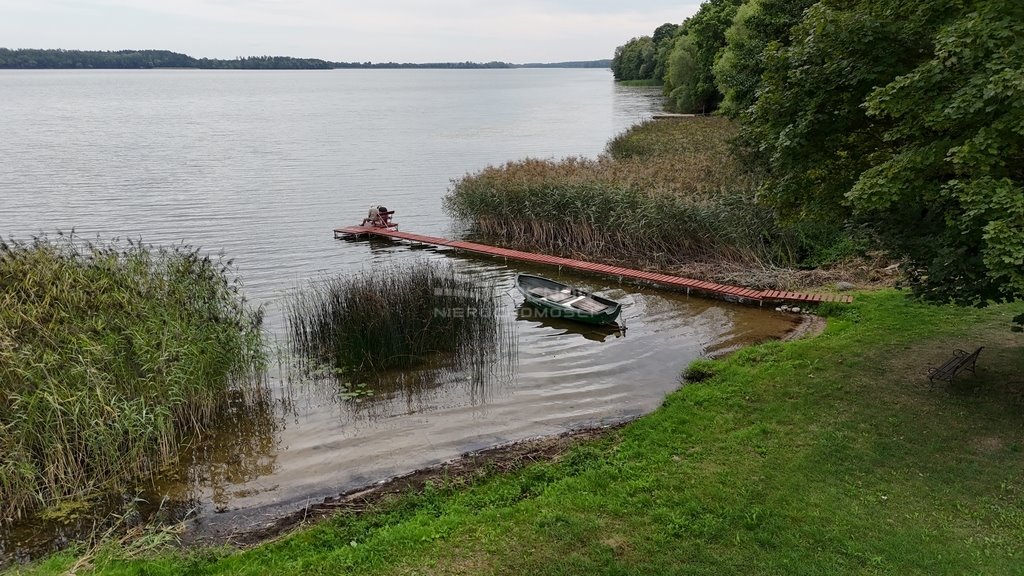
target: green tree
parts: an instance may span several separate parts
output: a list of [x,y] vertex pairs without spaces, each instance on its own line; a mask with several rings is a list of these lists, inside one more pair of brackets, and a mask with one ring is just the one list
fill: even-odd
[[719,53],[726,44],[725,32],[732,23],[738,8],[744,0],[708,0],[702,4],[697,13],[683,23],[668,60],[668,71],[665,78],[665,91],[680,110],[687,112],[713,112],[722,98],[714,78],[713,67]]
[[872,166],[884,141],[885,123],[868,116],[863,105],[868,95],[877,87],[886,85],[930,56],[930,35],[931,21],[915,21],[886,13],[891,1],[853,2],[838,0],[820,2],[808,10],[803,21],[792,30],[793,45],[786,47],[771,45],[764,52],[765,69],[756,101],[744,118],[743,136],[750,146],[751,156],[767,175],[761,195],[787,218],[844,221],[850,212],[845,197],[861,174]]
[[666,23],[656,28],[652,36],[655,51],[654,58],[654,67],[651,75],[651,79],[663,81],[668,70],[668,61],[677,36],[680,31],[680,25],[671,23]]
[[681,35],[676,41],[669,57],[668,66],[665,79],[665,89],[668,96],[677,108],[684,111],[691,111],[700,110],[704,102],[699,100],[697,83],[700,76],[697,61],[697,56],[693,38],[687,35]]
[[872,223],[889,245],[916,263],[920,292],[931,299],[973,304],[1024,297],[1024,5],[1018,0],[989,0],[968,3],[960,17],[938,31],[933,56],[895,81],[872,92],[867,99],[867,114],[874,121],[887,124],[885,153],[873,155],[873,166],[860,175],[848,197],[857,216]]
[[717,86],[724,97],[719,110],[728,115],[736,118],[754,104],[765,68],[766,50],[776,51],[791,44],[790,30],[801,21],[807,9],[819,0],[751,0],[739,8],[731,25],[725,33],[726,44],[719,54],[713,68],[713,72]]
[[611,66],[615,79],[620,81],[631,80],[650,79],[655,66],[655,52],[652,37],[644,36],[638,38],[634,38],[622,46],[617,47]]
[[656,28],[652,36],[645,36],[632,39],[624,45],[617,47],[611,66],[615,79],[620,81],[627,80],[663,80],[670,51],[680,25],[666,23]]
[[743,115],[743,133],[752,157],[766,174],[761,194],[784,217],[794,220],[856,223],[873,232],[890,250],[910,261],[916,292],[932,300],[974,304],[1024,297],[1024,7],[1017,0],[928,0],[911,3],[891,0],[824,0],[808,9],[802,22],[791,29],[791,46],[769,43],[762,54],[764,70],[753,104]]

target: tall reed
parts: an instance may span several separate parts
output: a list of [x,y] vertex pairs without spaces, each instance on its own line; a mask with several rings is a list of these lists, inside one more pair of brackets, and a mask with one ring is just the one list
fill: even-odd
[[771,211],[755,202],[756,178],[746,173],[728,151],[728,140],[736,130],[728,120],[717,118],[696,118],[679,121],[646,122],[609,143],[609,153],[595,160],[572,158],[556,161],[528,159],[498,167],[489,167],[456,181],[445,201],[445,208],[458,218],[471,224],[473,230],[497,242],[562,254],[649,261],[668,264],[710,259],[749,263],[789,261],[794,250],[792,236],[780,227]]
[[358,275],[325,279],[292,296],[287,305],[290,347],[300,356],[341,370],[374,371],[421,366],[440,354],[449,356],[455,367],[481,361],[482,355],[495,348],[500,306],[492,286],[486,283],[482,285],[459,275],[451,264],[428,261],[420,261],[409,265],[380,268]]
[[88,242],[61,234],[57,238],[39,237],[30,242],[0,241],[0,498],[2,517],[12,518],[62,499],[91,497],[101,491],[131,489],[139,479],[172,462],[182,441],[202,432],[227,397],[227,389],[245,386],[264,361],[261,334],[262,311],[247,305],[231,275],[231,262],[207,256],[187,246],[155,247],[136,242]]

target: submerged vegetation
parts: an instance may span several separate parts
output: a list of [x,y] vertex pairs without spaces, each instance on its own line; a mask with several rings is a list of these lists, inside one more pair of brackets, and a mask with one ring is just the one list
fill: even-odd
[[741,164],[730,154],[728,141],[736,134],[736,125],[726,118],[704,117],[667,121],[649,121],[610,141],[607,154],[595,160],[573,158],[557,161],[529,159],[488,168],[457,181],[445,201],[446,209],[492,241],[554,253],[628,260],[661,266],[708,260],[756,265],[793,265],[812,259],[830,250],[841,256],[841,229],[813,233],[810,228],[786,228],[779,223],[771,210],[756,203],[757,177],[743,170]]
[[139,479],[173,461],[181,443],[202,432],[228,398],[229,389],[245,390],[264,361],[261,332],[262,310],[249,308],[231,276],[231,262],[205,256],[190,247],[157,248],[137,242],[87,242],[62,234],[56,238],[41,237],[29,242],[0,242],[0,486],[1,518],[11,519],[61,500],[89,498],[103,492],[133,489]]
[[360,275],[325,279],[292,296],[287,303],[289,342],[294,353],[316,365],[325,365],[341,373],[420,367],[440,355],[448,355],[457,367],[482,362],[494,350],[499,334],[499,304],[493,287],[459,275],[451,264],[421,261],[411,265],[377,268]]

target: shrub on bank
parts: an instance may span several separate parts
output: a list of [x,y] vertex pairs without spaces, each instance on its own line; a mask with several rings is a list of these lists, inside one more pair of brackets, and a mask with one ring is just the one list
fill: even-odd
[[226,401],[229,388],[250,386],[264,359],[261,334],[262,310],[248,307],[230,276],[231,264],[186,246],[154,247],[137,242],[88,242],[62,235],[57,238],[40,237],[29,243],[0,241],[0,463],[0,495],[3,516],[10,518],[66,498],[87,498],[99,492],[131,488],[139,478],[175,459],[179,443],[202,430]]

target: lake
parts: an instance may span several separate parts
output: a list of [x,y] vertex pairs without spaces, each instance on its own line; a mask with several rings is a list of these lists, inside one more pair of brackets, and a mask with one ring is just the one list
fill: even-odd
[[[512,345],[482,378],[454,371],[432,376],[428,385],[398,386],[369,398],[344,398],[316,383],[277,369],[269,375],[270,404],[225,422],[211,438],[185,454],[179,470],[162,478],[146,495],[195,509],[202,527],[243,527],[316,499],[444,461],[470,450],[632,418],[655,408],[679,383],[679,372],[692,359],[784,334],[792,326],[789,318],[752,308],[622,284],[614,280],[382,242],[345,242],[332,239],[333,228],[358,223],[372,204],[395,209],[403,230],[438,236],[459,235],[459,228],[441,208],[451,181],[488,165],[529,157],[598,156],[610,138],[662,109],[659,89],[616,86],[609,70],[513,70],[193,71],[0,71],[0,234],[23,239],[40,232],[71,231],[84,237],[140,237],[148,243],[187,243],[234,258],[248,297],[266,307],[268,339],[276,349],[282,344],[282,298],[317,279],[425,259],[449,260],[463,273],[496,284]],[[622,301],[627,334],[611,335],[524,315],[511,283],[516,271],[530,271],[578,284]],[[0,531],[0,557],[59,540],[61,527],[26,525]]]

